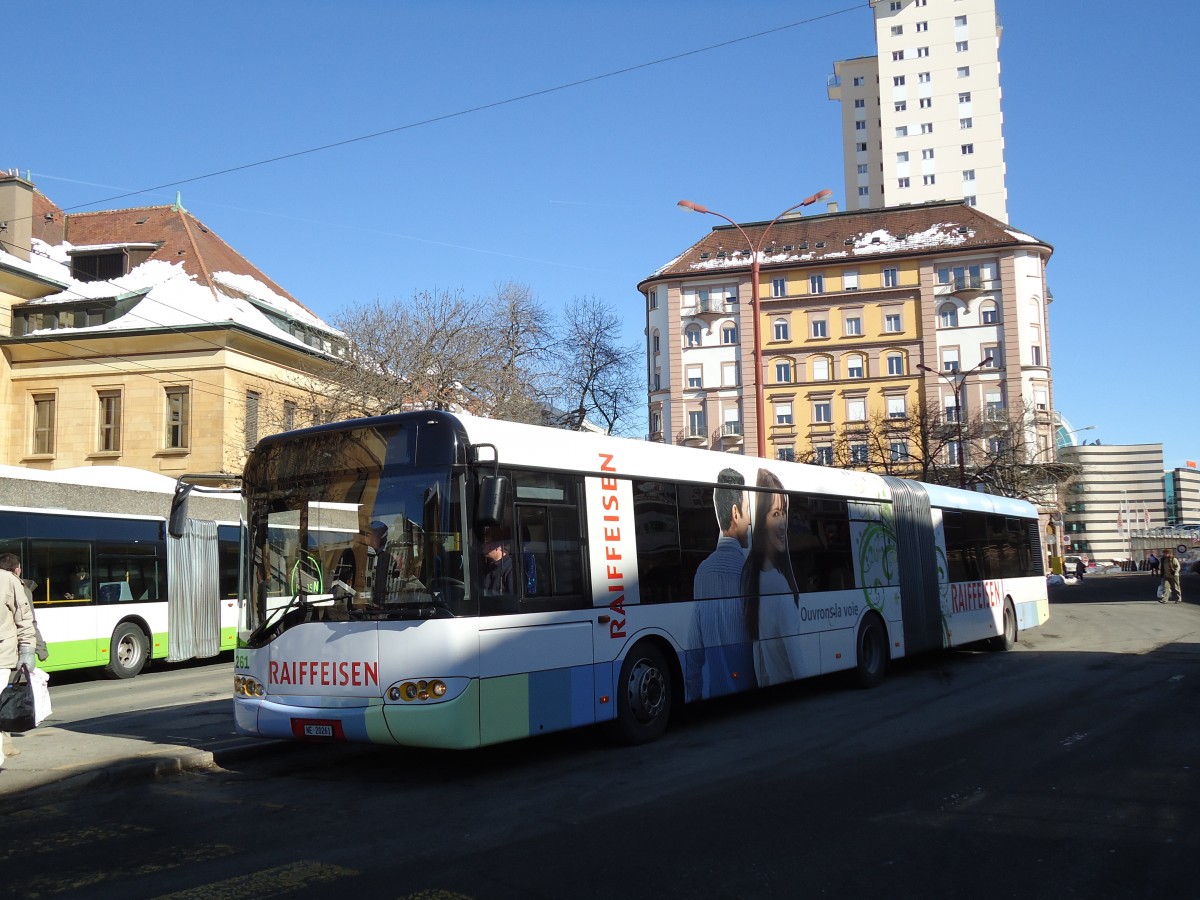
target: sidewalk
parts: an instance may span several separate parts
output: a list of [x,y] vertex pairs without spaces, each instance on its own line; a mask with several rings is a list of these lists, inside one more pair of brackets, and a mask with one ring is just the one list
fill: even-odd
[[6,758],[0,776],[0,797],[11,798],[31,791],[74,789],[93,783],[151,779],[158,776],[213,767],[255,754],[276,752],[288,743],[237,736],[233,731],[232,698],[180,704],[72,720],[53,715],[40,726],[24,734],[11,735],[11,743],[21,754]]

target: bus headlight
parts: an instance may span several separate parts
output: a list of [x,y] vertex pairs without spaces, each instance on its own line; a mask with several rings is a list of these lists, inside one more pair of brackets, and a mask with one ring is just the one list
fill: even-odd
[[387,698],[394,702],[417,702],[441,699],[446,696],[448,688],[445,682],[439,679],[430,680],[406,681],[390,687],[387,692]]
[[238,675],[234,679],[234,692],[235,696],[253,697],[259,697],[263,696],[265,692],[263,686],[254,677]]

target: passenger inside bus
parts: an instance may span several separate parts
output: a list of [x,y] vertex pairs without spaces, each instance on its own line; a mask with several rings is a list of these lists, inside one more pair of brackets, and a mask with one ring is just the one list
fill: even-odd
[[72,582],[67,590],[64,594],[65,599],[70,600],[83,600],[90,599],[91,595],[91,577],[87,570],[80,568],[74,574]]

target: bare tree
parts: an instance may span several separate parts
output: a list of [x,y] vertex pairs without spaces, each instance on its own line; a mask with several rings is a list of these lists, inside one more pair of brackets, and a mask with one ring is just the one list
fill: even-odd
[[560,411],[551,415],[553,425],[579,430],[592,420],[609,433],[621,433],[627,412],[643,400],[644,385],[640,371],[640,348],[636,345],[621,345],[622,319],[613,307],[592,297],[575,299],[567,308],[561,330],[558,371],[552,392],[553,404]]

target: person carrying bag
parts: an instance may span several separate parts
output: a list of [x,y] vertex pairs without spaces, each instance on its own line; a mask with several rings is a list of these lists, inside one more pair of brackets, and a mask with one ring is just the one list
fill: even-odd
[[[35,646],[36,638],[31,609],[25,598],[24,587],[20,579],[21,560],[13,553],[2,553],[0,557],[0,688],[0,707],[13,707],[14,711],[23,706],[27,689],[32,724],[33,702],[33,689],[29,674],[36,668]],[[16,755],[18,751],[8,746],[8,733],[0,733],[0,768],[6,755]],[[4,723],[4,718],[0,715],[0,732],[12,731]],[[12,721],[19,724],[25,720],[15,711]]]

